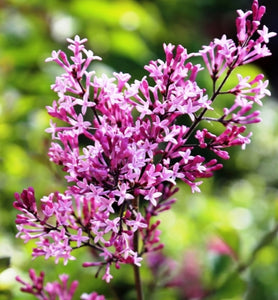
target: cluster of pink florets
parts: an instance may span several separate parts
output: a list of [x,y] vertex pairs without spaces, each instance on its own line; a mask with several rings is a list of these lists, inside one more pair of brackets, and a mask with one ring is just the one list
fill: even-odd
[[[21,289],[22,292],[33,294],[37,299],[42,300],[54,300],[58,299],[63,300],[71,300],[73,297],[76,290],[78,286],[78,281],[73,281],[69,286],[68,282],[69,276],[65,274],[59,275],[60,282],[56,281],[44,284],[44,280],[45,276],[44,272],[40,272],[40,274],[36,275],[35,271],[32,269],[29,270],[29,275],[32,282],[31,284],[22,280],[18,275],[15,279],[23,285]],[[90,294],[85,293],[81,295],[81,300],[105,300],[104,296],[98,294],[94,292]]]
[[[239,84],[229,90],[224,90],[224,84],[235,68],[271,54],[266,45],[274,33],[269,33],[265,25],[261,31],[259,26],[265,9],[255,0],[251,11],[244,13],[239,9],[236,23],[238,40],[235,42],[224,35],[221,39],[216,39],[197,54],[189,54],[183,46],[164,45],[166,60],[151,61],[145,68],[150,74],[141,80],[129,84],[130,74],[114,73],[111,79],[105,75],[98,77],[90,67],[91,62],[101,59],[85,48],[86,39],[67,39],[72,56],[68,57],[63,51],[53,51],[52,56],[45,61],[55,62],[65,70],[52,86],[58,97],[47,109],[50,116],[59,120],[59,125],[52,121],[47,132],[51,133],[52,139],[49,155],[51,161],[63,167],[68,186],[64,193],[56,192],[44,197],[37,203],[33,189],[29,188],[16,196],[14,207],[21,212],[16,219],[18,234],[25,242],[31,239],[37,240],[32,256],[56,257],[56,262],[62,258],[65,264],[74,257],[71,251],[82,246],[92,248],[99,254],[100,260],[84,263],[85,267],[92,266],[105,267],[104,279],[109,282],[112,277],[110,270],[111,264],[133,264],[140,266],[143,254],[163,247],[159,240],[159,221],[153,222],[152,218],[172,206],[177,180],[182,180],[191,187],[192,192],[199,192],[200,179],[212,176],[214,171],[223,167],[217,160],[230,158],[225,149],[235,145],[244,146],[250,142],[250,133],[246,133],[246,124],[259,122],[259,112],[252,109],[254,103],[261,105],[261,98],[270,94],[261,74],[253,79],[238,75]],[[204,67],[189,60],[194,56],[202,57],[213,83],[213,95],[208,95],[204,89],[198,86],[197,75]],[[223,94],[234,94],[234,103],[223,109],[223,115],[216,118],[208,117],[205,112],[214,110],[214,101]],[[221,123],[223,128],[219,135],[205,128],[205,121]],[[198,154],[198,149],[206,149],[215,152],[215,158],[208,160],[205,156]],[[141,250],[134,247],[134,236],[138,233],[143,242]],[[188,119],[186,124],[181,123],[181,117],[187,115]]]

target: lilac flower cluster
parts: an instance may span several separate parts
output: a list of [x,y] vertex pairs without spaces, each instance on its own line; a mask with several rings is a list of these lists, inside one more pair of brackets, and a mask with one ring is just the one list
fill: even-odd
[[[53,282],[49,282],[44,286],[44,281],[45,275],[43,271],[37,276],[34,270],[30,268],[29,272],[29,276],[33,284],[23,281],[18,275],[15,279],[23,285],[21,289],[22,292],[28,293],[34,295],[37,299],[42,300],[56,300],[57,298],[63,300],[69,300],[73,299],[73,297],[78,285],[78,281],[73,281],[68,288],[68,281],[69,277],[65,273],[59,276],[61,283],[57,282],[58,281]],[[82,294],[80,300],[105,300],[104,296],[99,295],[94,292],[90,294]]]
[[[14,207],[21,212],[16,219],[18,235],[26,242],[33,238],[37,241],[32,256],[55,257],[56,261],[63,259],[65,264],[76,257],[71,254],[74,249],[86,246],[97,252],[101,260],[83,263],[84,267],[92,266],[105,267],[103,278],[108,283],[111,279],[110,268],[113,263],[118,269],[122,263],[140,266],[143,254],[162,248],[159,237],[159,221],[153,221],[153,217],[170,208],[175,201],[172,197],[177,190],[176,186],[177,180],[182,180],[191,187],[192,192],[199,192],[200,179],[212,176],[214,172],[222,167],[218,158],[229,159],[227,148],[237,145],[244,146],[250,142],[250,133],[246,133],[246,124],[259,122],[259,112],[252,109],[254,103],[261,105],[261,99],[270,93],[267,89],[268,81],[260,74],[254,78],[238,76],[238,85],[225,91],[225,83],[235,68],[271,54],[266,45],[274,33],[269,33],[265,25],[261,31],[259,23],[266,9],[255,0],[251,10],[245,13],[239,10],[236,22],[237,32],[237,42],[226,38],[216,39],[198,53],[190,54],[182,46],[164,45],[166,60],[151,61],[145,68],[150,75],[129,84],[130,74],[114,73],[112,79],[104,75],[99,77],[91,70],[90,63],[101,58],[85,48],[86,39],[68,39],[71,56],[60,50],[52,52],[52,57],[45,61],[57,63],[65,71],[52,86],[58,97],[47,109],[49,114],[60,122],[52,121],[47,132],[52,134],[52,142],[49,151],[50,160],[64,169],[68,186],[64,193],[55,192],[37,201],[32,187],[15,196]],[[190,61],[195,55],[202,58],[212,80],[213,92],[210,96],[197,83],[197,74],[204,69],[200,64],[194,64]],[[206,115],[207,111],[213,111],[214,100],[224,94],[234,95],[234,102],[223,110],[223,115],[215,119]],[[204,126],[206,121],[220,123],[223,129],[220,135],[210,131]],[[215,153],[215,158],[209,160],[197,149],[206,149]],[[188,115],[186,124],[181,120]],[[138,238],[142,241],[139,249]]]

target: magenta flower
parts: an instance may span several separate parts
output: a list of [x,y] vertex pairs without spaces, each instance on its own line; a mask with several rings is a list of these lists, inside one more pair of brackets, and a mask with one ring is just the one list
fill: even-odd
[[34,295],[37,299],[42,300],[53,300],[57,299],[65,300],[69,300],[73,299],[73,297],[78,285],[77,281],[72,282],[68,288],[68,275],[64,274],[60,275],[59,278],[61,283],[57,282],[48,282],[45,286],[44,281],[45,274],[42,272],[37,276],[34,270],[30,268],[29,274],[31,281],[32,279],[32,284],[27,283],[17,276],[16,280],[21,283],[24,287],[21,288],[21,291],[27,293]]
[[[238,74],[238,84],[229,90],[224,90],[224,85],[233,71],[239,66],[269,55],[267,44],[276,33],[269,33],[266,26],[260,29],[260,21],[266,9],[255,0],[251,10],[245,13],[239,10],[236,23],[237,42],[224,36],[215,40],[198,53],[190,54],[180,45],[164,44],[165,60],[151,61],[145,68],[149,74],[142,79],[129,84],[130,74],[114,73],[112,79],[103,74],[100,78],[92,71],[88,71],[91,63],[100,58],[85,48],[86,39],[82,39],[78,36],[68,40],[71,57],[62,51],[53,51],[47,62],[56,62],[64,72],[51,87],[57,94],[57,99],[47,108],[48,114],[60,122],[51,122],[47,132],[51,133],[52,141],[48,154],[51,161],[63,168],[68,185],[64,193],[55,192],[36,201],[33,187],[15,195],[14,207],[21,212],[16,219],[18,235],[26,242],[32,239],[37,240],[32,256],[54,257],[56,263],[62,258],[65,264],[74,259],[73,250],[86,246],[98,254],[100,260],[83,263],[84,267],[94,266],[105,269],[103,279],[108,283],[113,277],[110,273],[111,265],[131,264],[140,267],[143,254],[160,249],[164,246],[160,241],[159,221],[153,221],[153,217],[170,208],[175,201],[176,183],[180,179],[191,187],[192,192],[200,192],[201,178],[211,177],[214,171],[223,168],[220,159],[229,159],[228,147],[239,146],[243,148],[250,143],[251,132],[246,132],[245,124],[260,122],[259,111],[253,111],[253,105],[262,104],[261,99],[270,93],[261,73],[253,79]],[[204,68],[199,64],[192,64],[192,56],[201,56],[212,80],[213,90],[211,95],[198,85],[197,76]],[[225,94],[234,95],[234,102],[224,108],[222,117],[214,118],[207,116],[207,111],[213,111],[218,98]],[[207,121],[221,124],[222,132],[211,132],[205,126]],[[83,294],[82,299],[103,299],[93,294]],[[208,159],[200,149],[211,151],[215,158]],[[189,121],[184,125],[180,117],[184,117]],[[53,285],[46,289],[51,291]],[[138,243],[139,237],[143,243]]]
[[[37,276],[34,270],[30,268],[29,272],[29,276],[32,282],[31,284],[22,280],[18,275],[16,278],[16,280],[23,285],[20,291],[31,294],[40,300],[54,300],[58,299],[63,300],[72,300],[78,286],[78,281],[73,281],[69,286],[68,282],[69,276],[65,274],[59,275],[60,282],[57,281],[44,283],[45,276],[44,272],[40,272],[39,276]],[[105,300],[105,297],[94,292],[90,294],[82,294],[80,300]]]

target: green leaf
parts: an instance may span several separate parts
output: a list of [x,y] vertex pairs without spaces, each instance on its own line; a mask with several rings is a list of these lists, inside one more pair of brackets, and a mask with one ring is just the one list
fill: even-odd
[[6,269],[9,268],[10,264],[10,257],[0,257],[0,273]]
[[231,298],[237,296],[241,294],[245,291],[246,287],[246,282],[239,276],[235,276],[232,278],[229,279],[231,280],[226,281],[217,292],[217,299]]
[[233,263],[232,258],[226,255],[218,255],[214,257],[213,262],[213,275],[214,279],[219,277],[220,276],[224,273],[226,273],[228,269],[232,266]]
[[217,230],[217,234],[231,249],[234,253],[237,258],[239,253],[240,247],[240,240],[238,232],[234,229],[230,227],[222,227]]

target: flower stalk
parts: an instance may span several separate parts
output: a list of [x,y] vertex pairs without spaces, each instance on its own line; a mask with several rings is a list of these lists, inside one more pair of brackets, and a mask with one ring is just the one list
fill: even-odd
[[[142,300],[144,299],[143,292],[142,283],[140,273],[140,268],[138,265],[134,264],[133,266],[134,278],[136,292],[137,296],[137,300]],[[133,240],[133,248],[134,252],[139,253],[139,231],[137,231],[134,233]],[[139,197],[135,197],[132,204],[134,213],[134,219],[136,219],[136,215],[138,214],[139,210]]]

